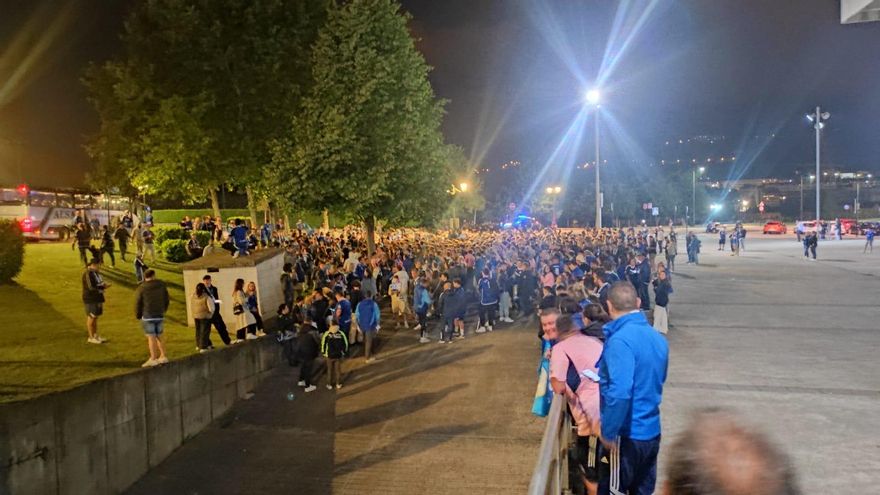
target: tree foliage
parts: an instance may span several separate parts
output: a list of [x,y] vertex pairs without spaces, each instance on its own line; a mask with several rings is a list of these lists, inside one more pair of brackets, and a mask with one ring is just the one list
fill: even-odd
[[448,154],[439,129],[443,112],[443,102],[436,98],[427,77],[429,69],[407,28],[409,16],[401,11],[398,2],[390,0],[353,0],[332,10],[313,47],[312,62],[313,87],[303,101],[302,111],[294,121],[292,132],[276,145],[273,179],[288,196],[289,200],[309,209],[329,209],[352,214],[366,221],[369,232],[375,218],[397,223],[415,220],[428,222],[443,212],[449,199],[446,191],[451,180],[445,158]]
[[14,220],[0,220],[0,283],[6,283],[11,282],[13,278],[19,274],[22,268],[24,260],[25,242],[19,223]]
[[221,184],[264,191],[260,184],[270,160],[270,142],[286,134],[291,119],[311,82],[310,47],[327,12],[327,0],[152,0],[141,2],[128,19],[122,40],[126,51],[121,59],[90,67],[84,79],[101,120],[101,129],[86,148],[97,163],[96,181],[117,180],[122,187],[132,184],[158,194],[192,201],[203,200]]

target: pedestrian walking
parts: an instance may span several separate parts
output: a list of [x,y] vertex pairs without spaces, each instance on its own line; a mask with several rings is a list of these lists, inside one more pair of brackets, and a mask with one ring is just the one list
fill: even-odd
[[380,326],[380,309],[374,298],[374,293],[367,289],[364,293],[364,298],[357,305],[355,311],[355,315],[359,329],[364,334],[364,354],[365,360],[368,364],[373,361],[373,344]]
[[221,339],[225,345],[229,345],[232,343],[225,322],[222,317],[220,309],[221,303],[219,296],[219,291],[217,287],[213,285],[212,277],[206,273],[202,280],[208,293],[212,299],[214,304],[214,309],[210,319],[210,323],[216,330]]
[[122,261],[127,261],[125,257],[127,253],[128,243],[131,237],[128,229],[126,229],[122,223],[120,223],[114,233],[113,237],[118,243],[120,253]]
[[80,260],[84,267],[89,265],[89,258],[87,253],[91,250],[91,243],[92,237],[85,223],[79,223],[76,228],[77,229],[74,236],[74,240],[72,244],[72,248],[78,248]]
[[655,297],[655,303],[653,317],[653,327],[663,334],[668,334],[668,312],[669,294],[673,291],[665,269],[662,269],[658,271],[657,277],[653,282]]
[[248,340],[256,339],[257,323],[253,313],[248,308],[248,297],[244,290],[244,280],[239,278],[235,282],[232,294],[233,313],[236,317],[235,325],[236,331],[236,338],[232,343],[239,343],[247,339]]
[[863,254],[868,252],[869,248],[871,253],[873,252],[873,243],[875,235],[874,228],[868,227],[865,232],[865,236],[866,242],[863,250]]
[[610,289],[608,303],[612,321],[604,326],[607,338],[598,364],[602,447],[600,458],[609,464],[609,475],[599,481],[599,494],[615,493],[649,494],[654,492],[656,480],[656,466],[661,436],[660,407],[668,363],[668,346],[665,339],[649,325],[643,314],[639,312],[639,299],[631,284],[618,282]]
[[304,324],[299,329],[297,335],[296,358],[300,365],[300,369],[298,386],[303,387],[306,393],[315,391],[316,387],[312,381],[314,370],[314,363],[319,354],[319,349],[318,340],[313,328],[310,324]]
[[98,332],[98,319],[103,313],[103,304],[105,301],[104,291],[112,285],[108,282],[104,281],[100,273],[100,261],[97,259],[91,259],[82,276],[82,299],[87,317],[86,324],[88,335],[87,342],[93,344],[102,344],[108,341],[101,337]]
[[259,308],[255,282],[252,281],[247,284],[246,292],[247,298],[247,308],[252,314],[256,323],[256,336],[261,337],[266,335],[260,309]]
[[190,305],[195,323],[196,329],[195,333],[196,349],[199,352],[206,352],[213,348],[210,339],[211,319],[216,309],[213,298],[204,283],[197,283],[194,294],[191,296]]
[[114,249],[115,251],[114,241],[112,235],[110,234],[109,227],[105,225],[103,226],[100,251],[102,256],[101,255],[101,260],[103,264],[103,256],[105,253],[108,254],[111,262],[111,268],[115,268],[115,260]]
[[339,325],[332,325],[322,337],[321,342],[321,350],[326,362],[328,373],[327,389],[332,391],[334,384],[336,389],[342,389],[341,366],[342,359],[346,356],[349,346],[347,337],[345,333],[340,331]]
[[139,252],[136,255],[134,263],[134,271],[137,283],[139,284],[143,282],[145,277],[145,271],[149,268],[146,264],[143,259],[143,253]]
[[495,312],[498,302],[498,290],[497,283],[491,275],[489,268],[484,268],[481,273],[481,277],[478,283],[478,289],[480,301],[479,310],[479,321],[476,333],[491,332],[495,323]]
[[143,254],[145,258],[149,254],[151,262],[155,262],[155,253],[154,242],[155,236],[148,224],[141,232],[141,236],[143,243]]
[[149,269],[145,273],[144,282],[138,286],[135,292],[135,308],[136,318],[141,321],[142,327],[147,339],[149,358],[141,367],[151,367],[167,363],[166,351],[163,338],[164,320],[170,301],[169,295],[165,283],[155,278],[155,270]]
[[426,343],[430,342],[427,315],[430,308],[433,302],[428,287],[429,283],[425,278],[417,281],[414,291],[413,307],[417,318],[418,324],[417,328],[420,330],[420,343]]
[[667,264],[671,273],[675,271],[675,260],[677,253],[677,243],[676,239],[674,235],[670,234],[670,236],[667,236],[664,243],[664,247]]
[[727,234],[726,229],[722,228],[719,232],[718,252],[719,251],[723,251],[725,247],[726,243]]

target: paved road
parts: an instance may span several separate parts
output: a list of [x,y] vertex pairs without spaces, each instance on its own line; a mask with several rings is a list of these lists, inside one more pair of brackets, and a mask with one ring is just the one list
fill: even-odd
[[[317,392],[302,394],[291,371],[283,370],[259,386],[253,398],[238,405],[224,423],[212,425],[132,487],[130,494],[293,494],[409,494],[522,493],[529,481],[544,423],[529,413],[535,385],[538,345],[534,326],[520,325],[448,344],[419,344],[414,330],[402,330],[385,340],[377,361],[365,366],[358,357],[344,365],[345,385],[341,391],[327,391],[323,379]],[[297,395],[292,402],[286,398],[290,390]]]
[[673,280],[675,291],[670,307],[672,328],[670,332],[671,362],[663,409],[665,439],[673,439],[691,412],[696,407],[719,406],[734,408],[770,434],[792,455],[805,493],[861,494],[876,493],[880,484],[880,358],[880,248],[871,256],[862,254],[863,239],[820,242],[818,262],[806,261],[794,236],[767,238],[753,234],[747,238],[747,250],[739,258],[717,252],[717,237],[704,237],[701,267],[681,265]]

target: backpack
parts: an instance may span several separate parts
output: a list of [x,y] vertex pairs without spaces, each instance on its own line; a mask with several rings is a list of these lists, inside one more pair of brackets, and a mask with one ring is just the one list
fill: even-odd
[[333,359],[338,359],[345,356],[345,343],[343,335],[338,332],[333,333],[327,334],[326,341],[327,353],[327,357]]

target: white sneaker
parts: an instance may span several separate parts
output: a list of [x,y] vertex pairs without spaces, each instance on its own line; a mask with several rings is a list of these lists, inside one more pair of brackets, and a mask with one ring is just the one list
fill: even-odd
[[246,337],[246,340],[254,340],[258,338],[258,336],[257,335],[248,333]]
[[201,353],[205,353],[209,352],[209,349],[205,348],[207,349],[199,349],[198,353],[199,351],[200,355]]
[[96,339],[100,341],[100,343],[104,343],[109,342],[107,341],[109,340],[104,338],[97,334]]
[[240,339],[235,338],[237,339],[232,340],[230,345],[238,344],[244,341]]
[[161,357],[157,359],[156,358],[156,363],[159,364],[166,364],[170,361],[166,358],[168,357]]
[[432,341],[429,338],[425,337],[421,337],[419,341],[421,343],[428,343]]
[[236,250],[233,254],[233,258],[238,258],[240,254],[239,251]]
[[481,326],[482,327],[478,327],[475,331],[475,333],[480,334],[484,333],[486,332],[486,328]]
[[260,330],[256,332],[256,336],[258,337],[262,337],[266,336],[266,333],[262,330]]
[[421,324],[417,324],[419,325],[416,325],[413,329],[417,331],[420,330],[421,330],[422,327]]
[[157,365],[157,360],[150,358],[140,366],[143,368],[146,368],[153,367]]
[[310,386],[305,388],[304,391],[305,392],[307,393],[315,391],[318,388],[314,385],[310,385]]
[[96,338],[89,337],[87,340],[87,343],[93,344],[97,344],[99,345],[103,343],[102,341]]
[[489,324],[486,328],[486,329],[488,332],[492,332],[493,331],[493,327],[490,325]]
[[338,390],[342,388],[342,384],[337,384],[336,387],[337,391]]
[[301,380],[296,384],[300,387],[305,387],[306,383],[304,380]]
[[331,384],[327,384],[326,387],[329,390],[333,390],[333,386]]
[[409,326],[407,322],[404,322],[404,328],[409,329]]
[[508,317],[506,317],[504,321],[508,323],[513,323],[514,321],[514,320]]

